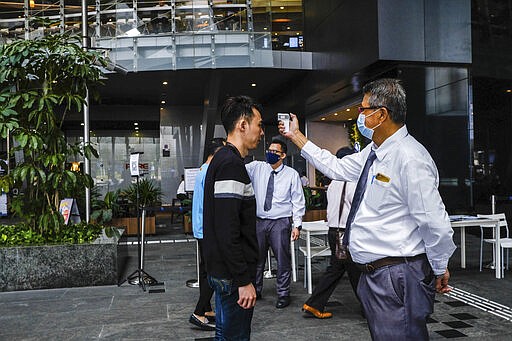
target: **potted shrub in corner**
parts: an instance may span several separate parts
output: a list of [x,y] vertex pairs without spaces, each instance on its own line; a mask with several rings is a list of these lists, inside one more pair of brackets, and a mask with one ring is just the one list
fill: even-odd
[[[67,168],[66,163],[84,157],[98,156],[92,145],[69,144],[62,129],[69,112],[80,112],[86,100],[87,88],[92,92],[102,76],[101,65],[105,65],[100,55],[94,51],[83,51],[79,38],[56,34],[33,40],[18,40],[0,47],[0,136],[13,146],[8,152],[9,172],[0,176],[0,185],[3,191],[10,194],[16,190],[17,196],[10,196],[10,212],[21,221],[18,225],[2,226],[0,236],[0,255],[3,265],[0,271],[0,291],[116,283],[115,265],[111,258],[106,261],[95,257],[100,254],[113,255],[115,246],[108,249],[92,242],[109,238],[99,238],[102,234],[102,227],[91,224],[66,225],[59,211],[60,199],[73,197],[94,185],[91,176]],[[101,271],[107,265],[114,265],[103,278]]]
[[322,202],[320,192],[309,187],[303,187],[305,202],[306,211],[302,221],[306,222],[311,221],[326,220],[326,214],[325,203]]
[[[132,183],[129,187],[122,191],[119,195],[120,200],[124,200],[126,202],[124,206],[124,213],[120,213],[119,217],[112,219],[112,226],[125,227],[127,235],[136,235],[138,231],[137,218],[137,210],[136,206],[137,198],[137,183]],[[139,206],[149,208],[159,206],[161,205],[162,193],[161,189],[154,184],[153,181],[146,179],[141,179],[138,184]],[[154,209],[147,211],[145,221],[145,234],[155,234],[155,214]]]

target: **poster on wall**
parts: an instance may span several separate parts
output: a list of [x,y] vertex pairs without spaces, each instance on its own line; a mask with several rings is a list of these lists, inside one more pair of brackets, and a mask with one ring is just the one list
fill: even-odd
[[4,217],[7,216],[8,216],[7,199],[7,195],[5,192],[1,192],[0,197],[0,216]]
[[70,221],[73,225],[74,224],[80,223],[81,220],[77,204],[75,199],[73,198],[66,198],[62,200],[61,201],[59,207],[59,211],[62,215],[64,219],[66,226]]
[[193,167],[195,168],[189,167],[185,167],[184,169],[185,187],[185,191],[188,192],[193,192],[195,184],[195,179],[200,169],[201,168]]
[[135,153],[137,154],[131,154],[130,157],[130,172],[131,176],[139,176],[139,153]]

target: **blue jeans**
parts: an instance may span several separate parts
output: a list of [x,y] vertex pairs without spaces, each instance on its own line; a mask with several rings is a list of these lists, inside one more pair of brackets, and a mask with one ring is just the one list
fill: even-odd
[[216,331],[215,336],[215,340],[220,341],[237,341],[250,340],[251,324],[254,309],[244,309],[237,304],[239,298],[238,287],[234,287],[231,280],[218,278],[208,275],[208,283],[215,292]]

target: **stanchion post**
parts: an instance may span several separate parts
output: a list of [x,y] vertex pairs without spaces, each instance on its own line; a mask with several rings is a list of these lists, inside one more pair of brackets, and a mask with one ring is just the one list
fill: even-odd
[[196,238],[196,270],[197,278],[195,279],[191,279],[186,281],[186,286],[190,288],[198,288],[199,286],[199,263],[200,261],[199,244]]

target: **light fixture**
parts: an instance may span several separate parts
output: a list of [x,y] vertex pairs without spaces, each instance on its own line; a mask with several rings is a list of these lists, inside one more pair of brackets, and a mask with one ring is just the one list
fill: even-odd
[[287,30],[290,30],[291,29],[289,25],[287,28]]
[[284,6],[280,6],[280,9],[283,10],[284,10],[285,7]]
[[327,118],[324,117],[322,117],[321,120],[323,121]]
[[164,99],[163,101],[162,99],[161,104],[165,104],[166,103]]
[[163,81],[162,83],[163,85],[167,85],[169,83],[167,81]]
[[266,30],[269,28],[265,27],[262,29]]
[[79,125],[84,126],[84,123],[83,122]]
[[164,110],[164,108],[160,107],[160,110]]
[[29,2],[29,6],[30,8],[34,8],[35,6],[35,1],[34,0],[30,0]]
[[335,111],[334,116],[337,116],[339,114],[336,112]]
[[507,89],[506,92],[508,93],[512,93],[512,89]]
[[134,122],[134,126],[138,126],[138,122]]
[[258,85],[256,83],[252,83],[251,85],[252,87],[256,87]]
[[349,108],[347,108],[346,111],[348,112],[352,109]]
[[71,162],[71,166],[70,170],[74,172],[76,172],[80,171],[80,162],[73,161],[75,162]]
[[139,130],[139,127],[137,126],[133,129],[138,130]]

